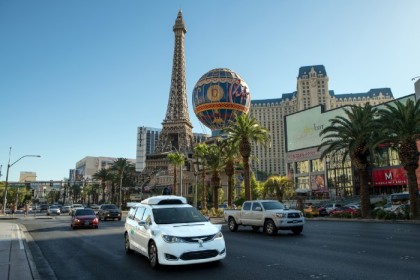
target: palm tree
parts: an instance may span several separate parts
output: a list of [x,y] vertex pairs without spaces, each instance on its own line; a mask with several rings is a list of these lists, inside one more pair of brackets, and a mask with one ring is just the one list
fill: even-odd
[[102,199],[104,203],[105,201],[105,196],[106,182],[110,180],[111,180],[111,176],[109,170],[104,168],[101,168],[101,169],[94,173],[92,177],[93,177],[93,179],[99,180],[101,181],[102,193]]
[[201,163],[202,167],[202,198],[201,200],[202,210],[206,210],[207,208],[207,201],[206,203],[207,198],[206,193],[207,195],[207,190],[205,182],[206,172],[206,163],[207,165],[206,159],[208,152],[208,145],[205,143],[198,143],[194,148],[194,158]]
[[[181,165],[181,169],[185,161],[185,155],[181,153],[177,152],[172,152],[168,154],[167,157],[169,161],[174,167],[174,179],[173,194],[176,195],[177,195],[177,186],[176,188],[177,182],[177,167]],[[180,182],[181,184],[180,188],[182,193],[182,182]]]
[[285,192],[293,186],[293,181],[288,178],[284,176],[278,176],[272,175],[274,176],[271,176],[265,181],[263,185],[264,189],[263,193],[263,197],[271,196],[271,197],[275,195],[277,200],[282,201],[283,201],[283,197]]
[[213,204],[215,209],[218,209],[218,191],[220,187],[220,178],[219,174],[223,167],[222,151],[221,150],[219,141],[217,140],[215,144],[211,144],[208,148],[207,159],[207,164],[210,169],[211,169],[212,173],[211,181],[211,185],[213,189]]
[[233,181],[233,177],[235,173],[235,162],[239,156],[239,149],[238,144],[228,139],[226,139],[222,141],[221,150],[222,148],[222,156],[225,163],[225,167],[224,169],[225,173],[228,178],[228,206],[232,208],[232,203]]
[[122,185],[124,174],[130,165],[134,165],[125,158],[117,158],[119,159],[115,160],[111,168],[117,172],[119,180],[119,198],[118,200],[120,210],[122,206]]
[[410,217],[414,219],[419,218],[418,207],[418,193],[419,195],[416,173],[416,169],[418,168],[419,154],[417,148],[417,141],[420,137],[420,99],[416,103],[409,98],[404,105],[401,101],[397,101],[391,104],[385,104],[385,108],[379,110],[380,118],[379,120],[385,135],[383,139],[385,144],[387,143],[398,152],[399,158],[403,167],[406,171],[409,190],[410,208]]
[[269,142],[269,131],[258,123],[255,117],[251,117],[246,114],[241,114],[243,115],[238,116],[234,122],[230,122],[228,126],[223,129],[223,132],[227,134],[227,138],[239,145],[239,151],[242,157],[244,168],[245,200],[251,200],[250,183],[250,172],[249,159],[251,155],[251,146],[252,142],[262,144],[265,148]]
[[367,103],[362,107],[353,105],[348,108],[343,108],[348,118],[341,116],[337,116],[333,119],[330,119],[330,125],[326,127],[320,132],[320,136],[323,136],[321,145],[318,147],[318,151],[324,149],[321,155],[321,160],[332,153],[343,152],[343,163],[349,157],[354,168],[358,171],[359,177],[361,205],[361,213],[362,217],[366,217],[370,216],[369,176],[369,169],[371,157],[373,157],[375,148],[380,141],[379,132],[379,124],[375,119],[378,110]]

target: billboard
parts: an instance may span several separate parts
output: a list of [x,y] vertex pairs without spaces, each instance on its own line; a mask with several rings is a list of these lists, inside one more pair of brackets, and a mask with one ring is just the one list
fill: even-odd
[[320,105],[297,113],[285,116],[286,132],[286,148],[287,152],[312,147],[316,147],[320,145],[322,139],[319,135],[320,131],[329,125],[329,120],[334,118],[337,116],[346,116],[342,107],[324,112],[321,105]]

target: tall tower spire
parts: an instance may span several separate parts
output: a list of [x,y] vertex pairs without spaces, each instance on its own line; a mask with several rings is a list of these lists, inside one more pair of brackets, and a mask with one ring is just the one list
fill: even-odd
[[177,151],[185,154],[192,151],[193,142],[192,125],[189,117],[186,88],[186,79],[184,47],[184,39],[187,31],[183,19],[181,10],[179,10],[173,29],[175,36],[175,41],[172,70],[171,83],[166,115],[164,120],[162,123],[162,131],[161,131],[155,152],[159,153],[171,151]]

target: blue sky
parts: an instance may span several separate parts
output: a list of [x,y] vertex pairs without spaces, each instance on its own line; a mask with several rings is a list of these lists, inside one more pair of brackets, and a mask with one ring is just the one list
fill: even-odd
[[160,128],[165,115],[170,85],[174,44],[173,26],[179,9],[183,10],[183,17],[188,31],[185,40],[187,90],[191,120],[196,133],[211,133],[201,125],[192,110],[191,97],[193,86],[203,74],[214,68],[225,67],[235,71],[245,79],[251,91],[251,99],[277,98],[296,89],[296,78],[300,66],[323,64],[328,74],[330,87],[336,94],[366,92],[371,88],[390,87],[396,98],[414,93],[413,77],[420,75],[420,23],[419,19],[420,1],[416,0],[289,1],[271,0],[215,0],[211,1],[163,0],[146,1],[134,0],[71,0],[0,0],[0,162],[2,174],[1,180],[5,180],[9,151],[12,146],[11,163],[24,155],[39,154],[41,158],[24,158],[10,168],[9,181],[18,181],[21,170],[36,172],[39,180],[63,180],[84,156],[100,156],[136,158],[136,127],[143,126]]

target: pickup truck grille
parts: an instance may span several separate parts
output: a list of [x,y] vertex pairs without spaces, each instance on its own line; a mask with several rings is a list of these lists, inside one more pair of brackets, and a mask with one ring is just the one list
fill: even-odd
[[300,214],[298,213],[288,213],[288,218],[300,218]]

